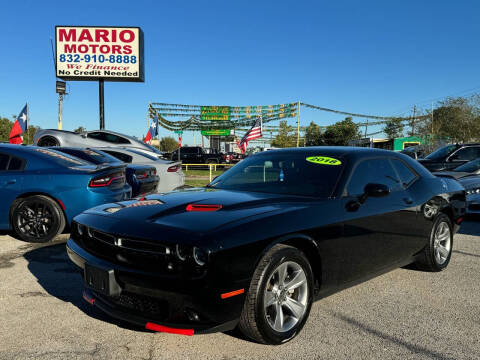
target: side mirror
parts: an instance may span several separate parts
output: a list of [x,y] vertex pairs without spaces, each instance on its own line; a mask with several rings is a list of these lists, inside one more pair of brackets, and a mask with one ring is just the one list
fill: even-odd
[[367,197],[377,197],[375,198],[383,197],[387,196],[390,192],[390,191],[389,187],[383,184],[370,183],[365,186],[364,191],[364,196]]

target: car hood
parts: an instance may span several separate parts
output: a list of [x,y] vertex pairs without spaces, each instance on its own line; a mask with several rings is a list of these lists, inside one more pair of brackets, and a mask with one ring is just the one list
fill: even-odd
[[[315,199],[311,198],[283,195],[200,188],[173,192],[165,194],[156,194],[137,199],[116,203],[102,205],[86,211],[82,215],[99,215],[108,218],[107,222],[116,226],[122,227],[127,226],[135,232],[140,234],[146,227],[165,230],[180,230],[179,235],[187,233],[191,236],[195,237],[250,217],[256,218],[274,213],[282,213],[305,207]],[[215,211],[188,211],[186,206],[191,205],[217,205],[222,207]]]
[[480,188],[480,176],[467,176],[469,177],[465,177],[458,180],[464,187],[467,190],[476,188]]
[[471,174],[467,172],[453,171],[442,171],[438,172],[434,172],[433,174],[437,176],[442,176],[451,177],[457,179],[459,179],[469,175]]

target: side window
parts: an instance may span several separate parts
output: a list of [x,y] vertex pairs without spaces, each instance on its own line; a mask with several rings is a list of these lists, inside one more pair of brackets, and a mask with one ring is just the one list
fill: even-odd
[[102,140],[112,143],[119,144],[131,144],[129,143],[131,142],[126,139],[112,134],[104,133],[103,136]]
[[380,158],[376,159],[371,159],[360,162],[354,170],[347,187],[347,195],[360,195],[364,193],[365,186],[369,183],[375,183],[387,185],[391,192],[397,191],[402,189],[401,181],[398,178],[389,160],[385,158]]
[[416,174],[400,160],[396,159],[392,159],[392,163],[404,187],[408,186],[417,178],[417,174]]
[[470,161],[480,157],[480,147],[471,146],[469,147],[462,148],[453,154],[450,159],[453,160],[461,160],[459,161],[465,160]]
[[93,133],[88,133],[87,136],[88,138],[92,138],[98,140],[105,140],[103,136],[104,134],[100,132],[91,132]]
[[12,156],[9,163],[8,168],[9,171],[16,171],[23,170],[24,165],[24,161],[22,159]]
[[5,171],[7,168],[9,160],[9,156],[5,154],[0,154],[0,171]]
[[101,150],[109,154],[123,162],[127,163],[131,163],[133,158],[132,156],[120,152],[105,150]]

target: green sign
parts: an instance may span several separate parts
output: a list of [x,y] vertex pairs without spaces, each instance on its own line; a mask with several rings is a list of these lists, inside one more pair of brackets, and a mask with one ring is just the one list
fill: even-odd
[[183,131],[181,130],[174,130],[174,133],[177,134],[183,134]]
[[204,136],[229,136],[230,134],[230,129],[216,129],[214,130],[202,130],[201,133]]
[[230,107],[228,106],[201,106],[201,120],[213,121],[214,120],[229,121],[230,119]]

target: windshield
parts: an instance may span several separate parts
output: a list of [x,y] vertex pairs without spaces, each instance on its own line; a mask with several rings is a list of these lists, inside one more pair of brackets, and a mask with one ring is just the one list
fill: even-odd
[[144,145],[150,149],[151,149],[151,151],[156,153],[159,154],[163,154],[163,153],[153,146],[147,143],[142,144]]
[[329,197],[333,191],[344,166],[342,158],[334,158],[326,157],[319,153],[296,153],[290,154],[270,152],[266,155],[252,156],[239,163],[212,182],[207,186],[219,189],[235,190],[281,194],[323,197]]
[[465,172],[472,173],[480,169],[480,159],[476,159],[476,160],[471,161],[454,169],[454,171],[459,172]]
[[441,160],[448,156],[450,153],[454,151],[457,147],[456,145],[447,145],[443,147],[442,147],[425,157],[425,159],[436,160]]

